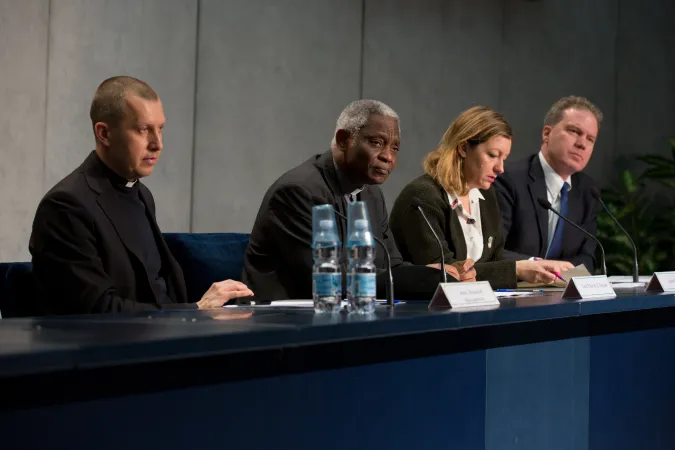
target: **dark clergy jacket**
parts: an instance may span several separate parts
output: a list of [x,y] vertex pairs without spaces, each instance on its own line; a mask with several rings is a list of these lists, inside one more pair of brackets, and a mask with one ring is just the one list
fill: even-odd
[[[535,257],[545,258],[548,244],[548,212],[538,204],[537,198],[547,199],[547,190],[544,172],[537,153],[531,156],[506,166],[505,173],[496,178],[496,185],[505,238],[505,255],[507,259],[520,260]],[[591,194],[594,184],[592,178],[583,173],[577,173],[571,176],[572,188],[569,192],[567,218],[595,236],[597,228],[597,203]],[[576,266],[583,263],[588,270],[593,272],[595,265],[596,242],[566,223],[563,233],[562,256],[558,259],[568,261]]]
[[[282,175],[266,192],[255,221],[245,256],[242,279],[254,293],[257,300],[304,299],[312,297],[312,207],[316,205],[329,204],[342,214],[347,215],[346,204],[341,193],[331,150],[313,157]],[[426,267],[411,266],[402,259],[389,230],[388,217],[384,196],[378,186],[366,185],[356,198],[366,203],[370,217],[372,232],[386,244],[391,256],[391,263],[394,268],[395,297],[399,299],[430,299],[440,279],[440,271]],[[376,252],[376,265],[380,272],[378,279],[378,297],[384,298],[384,288],[382,272],[386,266],[384,253],[378,245]],[[336,215],[337,227],[344,246],[346,239],[346,221]]]
[[170,252],[156,222],[154,198],[146,186],[139,184],[139,195],[146,208],[148,219],[152,228],[162,261],[161,275],[166,279],[167,295],[174,303],[160,303],[153,292],[149,276],[140,256],[140,250],[129,246],[136,228],[125,216],[125,203],[119,196],[106,173],[107,169],[96,153],[92,152],[78,168],[54,186],[41,200],[35,216],[29,247],[32,257],[33,270],[41,296],[38,302],[42,314],[72,314],[140,311],[174,307],[194,308],[194,304],[187,304],[187,296],[182,270]]
[[[390,219],[390,224],[397,246],[401,252],[403,258],[417,264],[437,263],[441,261],[439,246],[429,227],[413,202],[414,197],[421,201],[423,210],[441,242],[446,263],[465,260],[467,256],[467,249],[464,234],[457,214],[451,207],[447,194],[442,186],[429,175],[424,174],[407,185],[399,195],[394,204]],[[495,191],[492,186],[489,190],[479,190],[485,199],[480,201],[481,226],[483,237],[483,253],[475,265],[477,281],[489,281],[493,288],[515,288],[517,283],[515,261],[505,261],[503,257],[504,242],[498,204]]]

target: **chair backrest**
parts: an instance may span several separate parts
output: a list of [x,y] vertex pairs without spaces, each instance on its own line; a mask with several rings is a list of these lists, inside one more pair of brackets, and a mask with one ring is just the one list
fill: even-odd
[[37,295],[37,290],[34,279],[32,275],[32,266],[30,262],[15,262],[11,263],[0,263],[0,313],[3,318],[29,316],[34,315],[35,307],[34,301]]
[[[243,267],[244,254],[249,240],[249,234],[241,233],[163,233],[171,252],[183,270],[189,302],[197,302],[212,283],[226,279],[240,280]],[[37,288],[32,273],[32,266],[30,262],[13,262],[9,263],[0,263],[0,314],[4,318],[36,315]]]
[[183,271],[187,288],[189,302],[197,302],[214,282],[230,279],[240,281],[243,268],[244,255],[249,241],[249,234],[241,233],[164,233],[165,239],[173,255],[177,260]]

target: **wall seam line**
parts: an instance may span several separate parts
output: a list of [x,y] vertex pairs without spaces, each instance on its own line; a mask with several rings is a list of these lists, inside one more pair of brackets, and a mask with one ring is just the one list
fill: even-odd
[[47,15],[47,41],[46,46],[45,85],[44,127],[43,134],[43,141],[42,146],[43,150],[42,159],[42,191],[44,194],[47,190],[47,139],[48,119],[49,91],[50,57],[51,25],[52,0],[49,0],[47,7],[48,8]]
[[194,208],[195,198],[196,152],[197,126],[197,100],[198,78],[199,51],[201,6],[202,0],[197,1],[196,22],[194,72],[193,99],[193,123],[192,136],[191,169],[190,192],[189,226],[189,232],[194,232]]

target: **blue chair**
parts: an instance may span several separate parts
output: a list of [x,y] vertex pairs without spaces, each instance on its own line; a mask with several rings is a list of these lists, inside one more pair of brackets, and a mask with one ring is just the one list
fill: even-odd
[[243,268],[244,256],[249,240],[249,234],[239,233],[163,233],[171,252],[183,270],[189,302],[197,302],[202,296],[214,282],[229,279],[240,281]]
[[36,288],[32,273],[32,266],[30,262],[16,262],[12,263],[0,263],[0,312],[3,318],[14,317],[20,317],[34,315],[35,307],[33,302],[36,297]]
[[[241,233],[163,233],[171,252],[183,270],[189,302],[197,302],[212,283],[226,279],[241,280],[244,255],[249,239],[249,234]],[[36,298],[38,294],[32,272],[31,262],[11,262],[9,263],[0,263],[0,312],[3,318],[32,316],[37,314]]]

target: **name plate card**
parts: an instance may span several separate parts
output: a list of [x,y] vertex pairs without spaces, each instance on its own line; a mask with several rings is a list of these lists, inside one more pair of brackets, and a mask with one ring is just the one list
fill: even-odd
[[599,275],[597,276],[590,276],[572,277],[562,295],[562,299],[590,299],[604,297],[616,297],[616,294],[606,275]]
[[675,272],[671,271],[672,272],[655,272],[649,282],[646,289],[647,292],[675,292]]
[[440,283],[437,288],[428,307],[443,307],[458,308],[494,306],[501,306],[497,298],[488,281],[470,283]]

